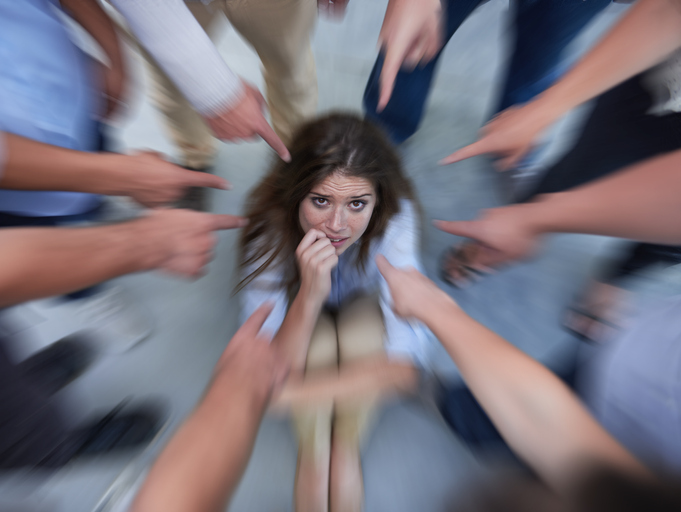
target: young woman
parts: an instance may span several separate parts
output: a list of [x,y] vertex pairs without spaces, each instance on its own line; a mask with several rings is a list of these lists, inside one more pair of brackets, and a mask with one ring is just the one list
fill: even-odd
[[247,211],[249,222],[241,237],[241,264],[244,292],[243,318],[249,317],[263,302],[274,301],[274,310],[263,327],[277,333],[272,341],[291,366],[292,374],[280,400],[297,405],[309,398],[317,406],[294,406],[294,421],[299,439],[299,455],[295,492],[296,510],[361,510],[363,492],[359,446],[380,395],[389,390],[411,388],[416,384],[417,370],[425,360],[429,337],[424,326],[397,318],[389,305],[389,291],[376,266],[375,257],[382,253],[394,266],[420,268],[418,253],[419,236],[417,207],[409,181],[404,176],[398,157],[381,133],[368,122],[352,115],[334,114],[311,122],[300,129],[291,146],[291,162],[278,162],[251,195]]

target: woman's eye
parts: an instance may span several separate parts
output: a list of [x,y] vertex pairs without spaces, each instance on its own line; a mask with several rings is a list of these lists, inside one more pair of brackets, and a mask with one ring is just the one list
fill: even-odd
[[314,197],[316,198],[312,198],[312,201],[315,205],[320,206],[324,206],[328,204],[328,200],[324,198],[318,197]]
[[355,210],[360,210],[364,207],[366,203],[363,201],[355,200],[357,201],[352,201],[350,204],[351,208]]

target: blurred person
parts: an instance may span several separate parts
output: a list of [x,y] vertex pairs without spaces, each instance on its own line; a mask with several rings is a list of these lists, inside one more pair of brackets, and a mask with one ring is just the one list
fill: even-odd
[[271,309],[271,305],[264,305],[256,310],[233,336],[215,367],[213,378],[202,400],[161,453],[151,469],[131,509],[132,512],[157,511],[222,511],[234,492],[245,469],[254,445],[261,421],[272,394],[277,392],[286,373],[286,365],[282,363],[267,336],[259,333]]
[[[681,151],[677,151],[648,160],[592,183],[567,191],[543,195],[533,202],[486,210],[477,220],[457,222],[438,221],[437,227],[449,233],[473,239],[480,243],[479,264],[493,267],[532,256],[540,249],[543,236],[550,233],[583,233],[618,237],[656,244],[681,245],[681,231],[677,222],[679,211],[678,192],[681,188]],[[629,328],[620,332],[577,369],[577,389],[602,425],[625,446],[642,460],[656,467],[681,471],[681,439],[677,434],[681,426],[678,411],[681,407],[678,379],[680,357],[681,318],[678,314],[681,297],[653,301],[631,318]],[[464,429],[479,413],[473,405],[464,412],[456,410],[456,396],[444,396],[440,409],[454,430]],[[483,434],[493,438],[496,433],[487,431]]]
[[[389,0],[379,38],[381,50],[370,76],[364,94],[365,115],[385,129],[393,143],[399,144],[414,134],[420,123],[442,49],[466,19],[484,0]],[[513,48],[506,71],[501,94],[495,112],[529,100],[546,89],[564,70],[564,50],[582,29],[600,12],[610,4],[610,0],[573,0],[556,2],[552,0],[516,0],[511,2],[514,41]]]
[[[42,227],[0,229],[0,309],[42,297],[75,291],[102,281],[135,272],[158,269],[174,275],[193,277],[200,275],[210,258],[215,241],[213,231],[244,226],[243,219],[227,215],[213,215],[183,210],[159,210],[150,212],[146,217],[115,225],[72,228]],[[155,403],[136,408],[118,406],[107,414],[76,427],[68,427],[62,412],[49,398],[84,370],[89,358],[87,346],[79,339],[59,342],[17,365],[12,361],[5,338],[4,329],[0,329],[0,468],[32,467],[59,468],[76,457],[138,447],[150,441],[162,425],[164,415]],[[0,310],[0,323],[5,321]]]
[[[622,446],[621,442],[600,425],[568,387],[548,369],[467,315],[455,301],[415,269],[397,269],[380,255],[376,263],[389,285],[395,310],[401,317],[416,319],[425,323],[439,339],[459,369],[462,376],[500,433],[519,457],[528,464],[540,481],[536,483],[526,478],[507,481],[501,486],[486,485],[467,503],[460,503],[451,510],[489,512],[498,510],[565,511],[617,511],[676,510],[681,502],[677,477],[670,479],[650,471],[659,468],[654,465],[646,467]],[[678,437],[666,441],[678,444]]]
[[[419,267],[419,209],[410,184],[403,173],[399,158],[379,130],[369,123],[349,114],[332,114],[307,123],[297,133],[291,146],[291,162],[278,162],[251,194],[247,211],[249,222],[241,237],[241,262],[244,317],[250,314],[265,301],[274,301],[274,309],[264,326],[275,333],[273,344],[291,365],[291,373],[278,402],[281,407],[290,404],[300,445],[295,487],[295,507],[297,511],[361,510],[363,497],[360,444],[370,426],[381,397],[390,391],[414,389],[419,368],[425,365],[429,341],[428,332],[420,325],[399,320],[386,304],[388,290],[374,263],[375,254],[383,254],[395,264]],[[309,394],[323,402],[313,407],[305,404]]]
[[[317,77],[310,40],[317,15],[317,2],[310,0],[283,1],[279,0],[250,0],[239,2],[227,0],[190,1],[185,4],[180,0],[111,0],[112,4],[124,15],[137,39],[150,68],[153,84],[153,101],[162,114],[171,137],[181,154],[181,164],[189,169],[205,172],[210,170],[216,157],[215,136],[223,140],[250,139],[260,134],[285,160],[289,156],[285,144],[290,143],[294,130],[304,121],[314,115],[317,105]],[[225,65],[205,31],[213,38],[221,14],[227,17],[230,23],[258,54],[261,59],[273,132],[261,112],[266,103],[256,88],[240,79]],[[203,191],[195,187],[181,200],[180,205],[202,210],[207,207]],[[346,2],[328,2],[319,0],[320,8],[341,16]]]
[[[540,194],[556,192],[572,188],[644,159],[681,148],[681,49],[668,58],[669,54],[681,46],[681,4],[676,0],[642,0],[562,79],[539,97],[523,106],[509,109],[483,128],[479,141],[452,154],[443,162],[448,163],[489,151],[504,158],[498,163],[502,170],[513,166],[524,157],[546,127],[574,107],[611,87],[615,87],[599,96],[573,148],[558,162],[546,170],[534,187],[517,199],[527,201]],[[585,339],[600,342],[621,323],[620,305],[625,293],[619,286],[624,278],[654,263],[674,264],[681,261],[681,250],[676,246],[637,244],[630,247],[625,255],[599,278],[590,283],[584,296],[569,309],[565,322],[570,331]],[[443,277],[452,284],[461,285],[470,279],[478,247],[466,244],[459,249],[450,250],[443,260]],[[636,73],[666,58],[664,62],[645,74]]]
[[[150,152],[130,156],[98,154],[101,149],[100,119],[118,106],[115,100],[121,85],[116,69],[121,64],[120,43],[110,20],[95,0],[63,0],[60,5],[94,37],[107,54],[112,67],[97,65],[73,44],[58,14],[58,4],[47,0],[4,1],[0,2],[0,46],[3,50],[3,64],[0,68],[0,89],[3,99],[0,103],[0,129],[7,133],[5,144],[9,161],[0,178],[0,227],[35,226],[52,226],[97,221],[103,208],[101,194],[127,194],[148,206],[158,206],[176,199],[186,187],[199,185],[225,187],[224,179],[200,177],[171,165]],[[41,318],[74,317],[81,325],[97,331],[112,350],[126,350],[146,337],[153,328],[148,314],[118,287],[102,286],[76,291],[63,300],[43,301],[23,306],[36,310]],[[100,74],[103,78],[100,89],[97,78]]]

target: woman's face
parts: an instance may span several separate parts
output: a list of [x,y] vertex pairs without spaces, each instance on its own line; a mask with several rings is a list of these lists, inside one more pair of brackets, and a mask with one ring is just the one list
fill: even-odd
[[336,254],[340,255],[364,234],[371,218],[376,202],[376,193],[372,184],[364,178],[345,176],[339,173],[333,173],[319,184],[315,186],[303,200],[299,209],[299,222],[304,232],[314,229],[324,232],[336,249]]

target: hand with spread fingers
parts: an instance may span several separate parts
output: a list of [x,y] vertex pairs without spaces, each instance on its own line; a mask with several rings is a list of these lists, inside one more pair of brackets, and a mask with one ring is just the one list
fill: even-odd
[[385,56],[380,78],[380,95],[376,111],[382,111],[390,100],[397,74],[402,67],[412,69],[420,64],[425,64],[435,57],[443,45],[443,30],[442,7],[440,0],[390,0],[379,36],[379,44]]
[[451,234],[468,238],[473,240],[465,242],[458,248],[452,248],[445,256],[443,263],[443,278],[455,286],[460,286],[477,273],[488,273],[498,266],[530,257],[536,253],[543,233],[527,210],[529,205],[520,204],[487,210],[478,219],[470,221],[435,221],[435,226],[439,229]]
[[254,86],[242,81],[243,89],[241,96],[237,104],[231,108],[215,116],[204,118],[216,137],[226,141],[250,140],[258,136],[262,137],[277,153],[284,161],[290,161],[290,154],[285,145],[266,120],[263,114],[266,103],[260,92]]
[[480,130],[480,135],[477,141],[458,150],[441,160],[440,164],[445,165],[461,161],[476,156],[487,154],[491,154],[499,158],[495,165],[499,171],[504,171],[514,168],[532,149],[541,135],[558,117],[551,114],[551,110],[545,107],[537,100],[518,107],[511,107],[498,114]]

